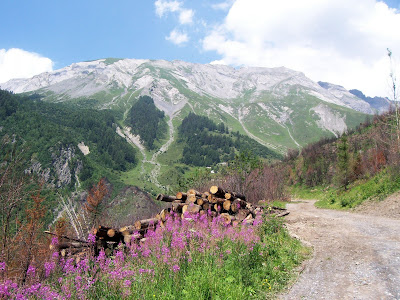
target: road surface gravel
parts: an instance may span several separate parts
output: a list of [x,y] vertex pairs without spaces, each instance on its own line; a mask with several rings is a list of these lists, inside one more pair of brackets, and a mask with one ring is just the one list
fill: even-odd
[[288,228],[291,234],[313,247],[313,257],[304,263],[303,269],[298,279],[285,294],[280,295],[280,299],[396,299],[400,299],[400,220],[381,216],[369,215],[333,210],[315,208],[313,200],[306,200],[297,202],[286,205],[290,213],[286,218]]

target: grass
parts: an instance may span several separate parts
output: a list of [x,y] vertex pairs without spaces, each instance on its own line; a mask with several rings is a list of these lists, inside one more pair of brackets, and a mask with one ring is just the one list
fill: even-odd
[[30,275],[27,286],[19,286],[6,279],[0,284],[0,297],[20,297],[40,299],[59,299],[63,298],[80,299],[218,299],[266,299],[275,297],[277,293],[281,292],[295,276],[294,270],[303,260],[309,256],[310,250],[302,246],[300,242],[290,237],[281,220],[276,218],[258,218],[253,226],[224,226],[216,220],[209,224],[207,217],[192,216],[198,221],[192,222],[170,219],[165,227],[149,232],[145,241],[139,244],[133,243],[126,251],[116,250],[112,257],[106,257],[102,250],[98,257],[89,256],[76,263],[71,259],[59,259],[56,255],[51,258],[45,267],[46,279],[40,281],[36,274]]
[[288,202],[286,201],[282,201],[277,200],[273,201],[271,206],[280,208],[285,209]]
[[384,170],[379,173],[368,180],[357,182],[346,191],[340,190],[330,190],[323,196],[321,200],[316,203],[316,206],[320,208],[345,209],[350,209],[355,207],[367,200],[371,199],[379,201],[382,200],[390,194],[400,189],[400,176],[392,175],[389,170]]
[[303,185],[296,185],[290,187],[290,193],[292,197],[292,198],[296,199],[319,200],[323,198],[326,190],[326,188],[322,187],[316,187],[310,188]]

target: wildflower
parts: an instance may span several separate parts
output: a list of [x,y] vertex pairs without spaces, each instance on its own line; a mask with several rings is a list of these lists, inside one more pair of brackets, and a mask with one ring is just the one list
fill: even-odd
[[116,255],[115,256],[116,261],[119,262],[123,263],[124,261],[124,255],[123,251],[117,251]]
[[48,277],[55,268],[55,263],[53,262],[47,262],[44,264],[45,272],[45,277]]
[[33,266],[31,265],[30,264],[26,273],[28,276],[33,276],[31,277],[35,276],[36,268]]
[[55,236],[52,238],[51,245],[58,245],[59,243],[58,238],[59,237]]
[[126,287],[130,287],[131,285],[131,281],[130,280],[126,280],[125,279],[124,284]]
[[180,269],[179,265],[174,265],[172,268],[173,272],[176,272],[180,270]]
[[0,262],[0,271],[5,271],[6,267],[6,263],[4,262]]
[[96,236],[91,233],[89,233],[88,238],[88,240],[89,242],[94,244],[96,241]]

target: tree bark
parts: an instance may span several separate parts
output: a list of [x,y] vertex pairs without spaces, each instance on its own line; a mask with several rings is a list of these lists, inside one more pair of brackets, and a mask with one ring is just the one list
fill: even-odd
[[154,227],[158,224],[159,220],[155,218],[149,218],[151,219],[139,220],[134,223],[135,228],[139,230],[141,229],[145,229],[154,226]]
[[161,201],[168,202],[172,202],[178,199],[177,198],[176,196],[171,196],[162,194],[158,194],[156,200]]
[[186,193],[178,192],[176,195],[176,199],[179,200],[185,201],[187,199],[187,195]]
[[210,193],[214,195],[219,198],[224,198],[226,193],[223,189],[217,186],[212,186],[210,189]]

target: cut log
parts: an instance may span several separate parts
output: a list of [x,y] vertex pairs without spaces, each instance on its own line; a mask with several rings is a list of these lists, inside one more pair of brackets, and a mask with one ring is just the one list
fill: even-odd
[[182,216],[180,217],[184,218],[185,213],[187,212],[188,208],[188,206],[190,205],[186,204],[182,207]]
[[225,193],[225,199],[227,199],[228,200],[237,198],[241,199],[245,201],[246,199],[245,195],[239,193],[233,192],[229,192]]
[[66,242],[64,243],[60,243],[55,245],[51,244],[50,246],[50,250],[59,250],[71,248],[85,248],[90,247],[90,244],[86,243],[74,242]]
[[[83,240],[71,238],[67,236],[63,235],[58,235],[57,233],[53,233],[49,231],[45,231],[43,232],[50,235],[57,236],[58,238],[62,238],[67,239],[73,241],[84,243],[86,243],[88,242]],[[95,236],[97,234],[93,233],[93,229],[92,232]]]
[[197,199],[196,196],[197,195],[192,194],[188,194],[186,201],[186,203],[195,203]]
[[135,228],[139,230],[142,229],[150,227],[154,227],[158,224],[159,220],[155,218],[149,218],[151,219],[139,220],[134,223]]
[[237,221],[242,221],[250,214],[251,214],[249,210],[247,209],[240,209],[235,216]]
[[223,189],[217,186],[212,186],[210,189],[210,193],[216,196],[216,197],[223,198],[225,197],[225,193],[226,193]]
[[216,203],[215,203],[212,207],[215,212],[220,213],[222,208],[222,206],[220,204]]
[[109,229],[110,229],[112,228],[101,226],[101,225],[99,226],[93,230],[94,235],[98,236],[96,237],[106,238],[108,237],[107,233]]
[[202,207],[199,205],[192,203],[188,205],[186,212],[191,213],[198,213]]
[[222,220],[224,224],[229,225],[231,224],[234,219],[235,221],[235,216],[233,216],[227,213],[222,213],[221,215],[220,213],[221,220]]
[[131,225],[127,226],[125,226],[120,228],[119,231],[123,236],[127,235],[131,235],[136,231],[137,231],[136,227]]
[[196,204],[202,206],[205,201],[203,198],[198,198],[197,197]]
[[289,214],[289,211],[286,211],[282,212],[276,215],[276,217],[281,217],[285,216]]
[[116,230],[115,230],[111,228],[111,230],[110,228],[107,232],[107,236],[111,238],[115,236],[116,234]]
[[123,239],[124,244],[126,245],[130,245],[133,239],[137,239],[132,235],[125,235]]
[[178,192],[176,195],[176,199],[179,200],[185,201],[187,199],[187,195],[186,193]]
[[195,195],[195,196],[199,197],[203,196],[201,195],[203,194],[193,189],[191,189],[187,191],[187,195],[189,196],[190,195]]
[[208,196],[208,201],[213,204],[216,203],[217,203],[217,197],[211,194]]
[[160,217],[163,222],[165,222],[167,218],[170,214],[170,210],[172,209],[169,208],[167,209],[163,209],[160,213]]
[[253,225],[254,219],[251,213],[242,221],[243,224],[248,225]]
[[238,198],[234,200],[233,201],[231,205],[231,210],[232,212],[236,212],[241,209],[244,208],[246,208],[247,202],[241,199]]
[[157,198],[156,199],[156,200],[161,201],[168,202],[172,202],[178,199],[177,198],[176,196],[171,196],[162,194],[158,194]]
[[211,208],[210,204],[207,200],[207,202],[204,202],[202,205],[203,210],[207,211],[208,210]]
[[229,211],[231,206],[231,201],[229,200],[225,200],[223,203],[223,209],[227,211]]
[[172,209],[173,211],[178,213],[182,213],[182,208],[187,204],[183,203],[172,203]]
[[208,199],[208,196],[211,194],[208,192],[204,192],[203,194],[202,192],[201,198],[206,199]]

